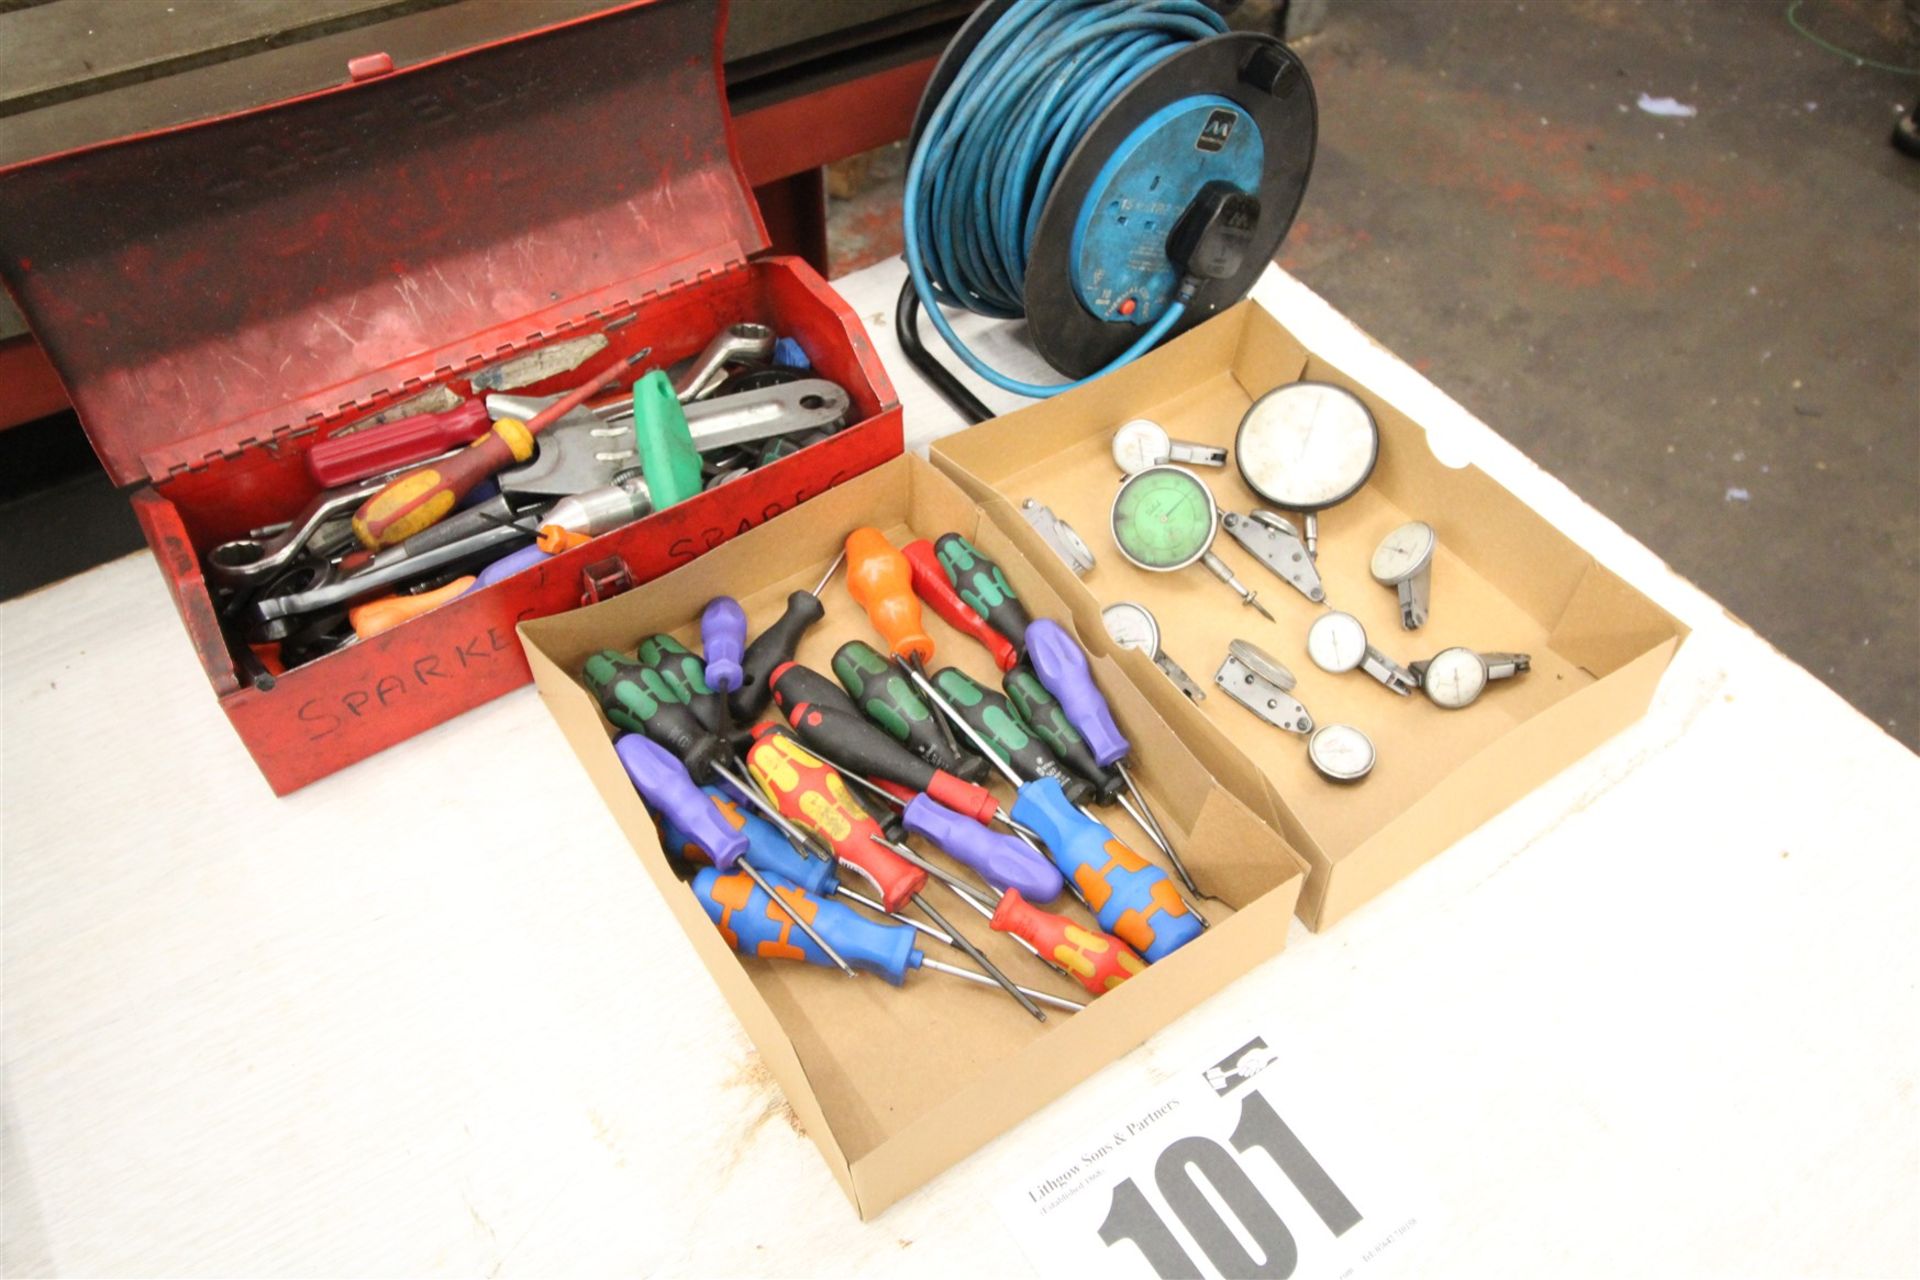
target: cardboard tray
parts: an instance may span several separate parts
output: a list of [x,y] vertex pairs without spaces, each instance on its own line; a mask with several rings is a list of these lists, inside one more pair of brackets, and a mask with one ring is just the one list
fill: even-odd
[[[1449,467],[1432,454],[1424,427],[1327,362],[1256,303],[1243,303],[1111,376],[935,443],[932,460],[983,506],[1068,605],[1085,646],[1125,669],[1226,786],[1305,855],[1312,869],[1299,908],[1309,926],[1325,929],[1643,715],[1686,629],[1481,470]],[[1109,511],[1121,477],[1108,451],[1112,429],[1137,416],[1156,420],[1177,439],[1229,446],[1252,399],[1279,385],[1304,378],[1346,386],[1370,406],[1383,436],[1378,465],[1362,491],[1321,515],[1318,566],[1330,606],[1359,616],[1373,645],[1405,664],[1451,645],[1531,653],[1532,672],[1494,685],[1465,710],[1443,711],[1418,693],[1401,699],[1362,673],[1327,674],[1305,656],[1305,632],[1323,607],[1310,603],[1222,532],[1213,548],[1278,618],[1267,623],[1199,565],[1173,573],[1148,573],[1127,562],[1112,544]],[[1349,722],[1370,735],[1379,760],[1371,775],[1354,786],[1328,783],[1312,770],[1301,738],[1266,725],[1212,684],[1230,638],[1250,640],[1290,667],[1316,724]],[[1381,536],[1408,519],[1424,519],[1438,530],[1429,621],[1415,633],[1401,630],[1395,592],[1372,581],[1368,561]],[[1119,599],[1144,603],[1160,620],[1163,648],[1210,695],[1190,705],[1144,655],[1118,649],[1105,635],[1098,610]],[[1099,561],[1083,582],[1051,554],[1014,508],[1025,498],[1047,504],[1082,535]],[[1224,469],[1199,468],[1224,513],[1262,506],[1231,463]],[[1181,791],[1173,797],[1176,822],[1197,798]]]
[[[1136,776],[1202,887],[1216,896],[1199,903],[1213,928],[1080,1013],[1034,1022],[1001,994],[918,972],[899,991],[872,977],[853,982],[830,970],[741,958],[730,950],[664,856],[652,821],[612,750],[613,729],[575,677],[586,657],[603,648],[631,649],[644,635],[666,630],[698,650],[698,613],[718,590],[737,596],[755,634],[782,611],[788,593],[812,588],[855,526],[874,525],[897,542],[959,530],[997,560],[1034,616],[1067,617],[1067,602],[1003,526],[924,460],[904,455],[711,552],[698,563],[602,604],[520,625],[520,634],[546,705],[862,1218],[869,1218],[1283,948],[1306,864],[1232,788],[1221,786],[1146,695],[1162,677],[1096,657],[1094,674],[1135,748]],[[840,643],[875,636],[840,579],[824,592],[825,617],[805,637],[796,658],[824,673]],[[1020,982],[1084,998],[1083,990],[1049,972],[971,915],[955,910],[950,917]],[[949,629],[928,610],[924,619],[936,645],[936,666],[957,665],[993,688],[1000,674],[979,644]],[[1117,809],[1100,811],[1122,838],[1152,848]]]
[[[399,69],[381,54],[354,60],[337,86],[269,105],[0,168],[0,272],[49,354],[109,475],[134,490],[133,505],[216,696],[276,793],[293,790],[526,682],[529,673],[511,635],[514,623],[646,580],[901,450],[900,407],[859,321],[816,273],[796,259],[758,257],[767,236],[735,153],[720,72],[723,0],[644,0]],[[819,373],[849,390],[853,422],[831,440],[274,679],[247,678],[247,652],[223,634],[200,566],[207,547],[297,512],[314,493],[304,456],[314,444],[377,415],[396,416],[438,387],[474,397],[501,366],[561,347],[575,354],[535,380],[494,387],[531,395],[563,391],[643,346],[662,367],[699,351],[721,327],[757,320],[798,341]]]

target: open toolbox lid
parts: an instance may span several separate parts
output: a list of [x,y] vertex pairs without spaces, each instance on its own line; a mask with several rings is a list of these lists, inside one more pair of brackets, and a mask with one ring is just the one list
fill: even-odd
[[346,84],[265,107],[0,168],[0,271],[62,377],[91,441],[116,485],[158,478],[486,363],[748,257],[768,245],[765,229],[732,149],[721,67],[724,0],[638,0],[590,17],[389,72],[382,57],[358,59]]

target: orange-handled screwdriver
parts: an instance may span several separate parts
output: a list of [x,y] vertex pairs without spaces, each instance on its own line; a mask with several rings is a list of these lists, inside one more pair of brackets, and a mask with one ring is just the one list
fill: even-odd
[[883,636],[894,656],[922,666],[933,657],[933,642],[923,629],[919,598],[913,592],[911,567],[904,554],[890,543],[879,530],[864,526],[851,532],[845,540],[849,592],[866,611],[873,626]]
[[428,464],[394,480],[359,507],[351,520],[355,537],[370,551],[390,546],[439,522],[478,484],[510,464],[528,461],[534,456],[536,436],[650,354],[650,347],[614,364],[525,422],[511,418],[499,419],[469,447],[442,462]]
[[458,597],[476,582],[476,576],[468,575],[456,579],[436,589],[412,594],[395,594],[353,606],[348,612],[348,620],[358,639],[366,640]]
[[[935,648],[932,639],[924,630],[919,597],[914,593],[912,564],[878,529],[864,527],[853,530],[845,539],[849,593],[865,610],[873,627],[883,636],[891,653],[924,678]],[[936,724],[950,752],[957,757],[961,749],[944,720],[935,717]]]

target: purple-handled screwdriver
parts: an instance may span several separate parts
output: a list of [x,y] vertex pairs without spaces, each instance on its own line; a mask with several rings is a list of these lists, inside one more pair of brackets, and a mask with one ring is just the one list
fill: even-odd
[[1034,620],[1026,630],[1026,655],[1041,683],[1056,697],[1065,716],[1086,742],[1098,763],[1116,769],[1139,811],[1132,814],[1166,854],[1188,890],[1197,895],[1200,891],[1145,801],[1126,763],[1131,744],[1118,727],[1104,698],[1093,681],[1088,660],[1076,641],[1055,620],[1044,618]]
[[1058,868],[1023,842],[973,821],[920,793],[907,804],[901,816],[908,832],[922,836],[980,875],[997,893],[1016,888],[1025,899],[1042,904],[1053,901],[1065,890],[1064,878]]
[[733,597],[719,596],[709,601],[701,615],[701,637],[705,664],[704,675],[709,688],[721,696],[715,700],[719,707],[720,731],[723,738],[731,737],[732,719],[728,696],[739,689],[744,677],[742,662],[747,636],[746,616],[741,605]]
[[742,606],[732,597],[720,596],[709,601],[701,616],[702,647],[705,659],[705,679],[710,688],[722,694],[732,693],[741,686],[743,679],[742,661],[746,644],[747,620]]
[[[704,792],[693,781],[684,764],[663,747],[641,734],[624,733],[615,741],[615,751],[631,782],[644,800],[696,841],[723,874],[737,865],[773,900],[779,900],[772,887],[744,856],[750,844],[746,833],[727,824]],[[808,923],[795,916],[795,922],[841,970],[851,976],[856,973]]]

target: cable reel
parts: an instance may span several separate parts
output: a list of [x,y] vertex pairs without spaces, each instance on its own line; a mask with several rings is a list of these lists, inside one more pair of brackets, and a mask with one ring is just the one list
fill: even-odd
[[[964,416],[976,422],[992,415],[919,341],[919,306],[966,365],[995,385],[1029,396],[1053,395],[1121,365],[1244,298],[1285,237],[1305,192],[1317,136],[1317,111],[1308,72],[1289,48],[1269,34],[1227,31],[1218,6],[1197,0],[989,0],[963,26],[938,62],[920,104],[911,137],[905,213],[909,275],[898,305],[898,328],[908,357]],[[1035,350],[1070,382],[1052,386],[1019,382],[962,345],[936,303],[1007,319],[1025,317]]]

